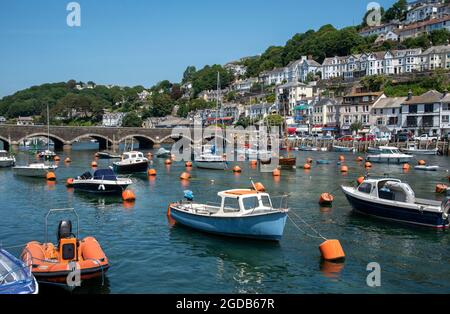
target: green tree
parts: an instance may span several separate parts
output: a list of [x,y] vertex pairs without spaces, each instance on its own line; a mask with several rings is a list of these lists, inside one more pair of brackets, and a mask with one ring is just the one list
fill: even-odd
[[450,31],[449,31],[446,29],[442,29],[440,30],[435,30],[431,32],[430,33],[430,39],[434,46],[435,45],[444,45],[449,43],[450,39]]
[[151,97],[150,102],[149,101],[151,114],[154,117],[163,117],[171,114],[173,109],[174,104],[172,99],[171,98],[168,94],[161,94],[157,93]]
[[357,133],[361,130],[363,129],[363,124],[359,121],[352,123],[350,127],[350,129],[352,132],[356,132]]
[[282,126],[284,123],[284,118],[281,116],[277,114],[271,114],[273,115],[269,115],[265,118],[265,122],[270,126]]
[[183,75],[182,82],[183,84],[187,82],[191,82],[196,72],[196,67],[194,66],[188,66],[184,72]]
[[407,0],[399,0],[391,6],[383,15],[383,19],[382,17],[383,22],[388,22],[394,20],[404,20],[406,17],[407,10],[408,8],[408,4]]
[[126,114],[123,119],[122,124],[123,127],[141,127],[142,125],[142,120],[138,115],[138,114],[134,112],[130,112]]

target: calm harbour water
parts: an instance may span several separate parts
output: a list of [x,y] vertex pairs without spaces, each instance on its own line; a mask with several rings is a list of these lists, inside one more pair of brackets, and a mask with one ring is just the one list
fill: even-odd
[[[4,247],[22,244],[32,240],[45,241],[44,217],[48,209],[74,207],[80,216],[81,237],[91,235],[97,238],[111,262],[103,287],[101,280],[85,282],[81,288],[77,288],[73,293],[450,293],[450,235],[448,231],[437,231],[406,226],[370,218],[353,213],[343,194],[339,190],[339,184],[351,184],[361,175],[366,174],[361,164],[355,162],[356,155],[346,153],[349,175],[342,175],[337,164],[338,153],[298,152],[298,164],[302,166],[307,157],[333,160],[331,165],[313,165],[312,170],[283,171],[281,179],[275,180],[271,174],[260,173],[245,163],[238,163],[244,170],[239,176],[230,171],[191,170],[192,180],[183,183],[177,178],[185,169],[183,161],[166,167],[163,160],[154,158],[154,166],[158,172],[156,179],[149,179],[145,174],[134,176],[135,183],[131,188],[138,198],[133,206],[123,204],[120,197],[106,197],[72,192],[65,187],[65,180],[89,170],[97,146],[85,143],[77,146],[69,153],[60,153],[61,159],[70,156],[73,161],[70,165],[59,164],[56,185],[48,184],[45,180],[13,177],[11,169],[0,169],[0,241]],[[168,204],[183,197],[183,190],[191,189],[197,202],[217,201],[217,192],[225,189],[248,187],[250,178],[263,183],[273,197],[290,193],[289,204],[292,210],[314,226],[327,237],[339,239],[347,255],[344,265],[335,265],[321,262],[318,247],[322,241],[302,235],[288,220],[283,238],[278,244],[213,236],[169,224],[166,215]],[[388,175],[408,181],[420,198],[441,199],[434,192],[435,184],[446,183],[450,161],[449,157],[425,157],[429,164],[439,164],[443,170],[433,173],[411,171],[404,173],[400,166],[374,165],[372,175]],[[366,284],[366,265],[372,261],[381,264],[381,288],[369,288]],[[335,201],[332,209],[319,209],[318,200],[321,192],[333,192]],[[57,219],[66,217],[55,217],[50,221],[49,236],[52,241],[56,240]],[[35,159],[25,151],[18,154],[18,165]],[[100,168],[108,166],[110,161],[98,160]],[[54,293],[55,289],[41,287],[42,293]],[[22,249],[11,249],[17,257]]]

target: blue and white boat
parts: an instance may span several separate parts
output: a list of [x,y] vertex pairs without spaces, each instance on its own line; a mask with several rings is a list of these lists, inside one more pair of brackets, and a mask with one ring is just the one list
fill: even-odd
[[396,179],[382,178],[384,179],[367,179],[357,187],[348,187],[342,186],[342,190],[350,204],[356,212],[362,213],[367,215],[399,222],[440,229],[449,228],[450,196],[442,202],[431,200],[416,198],[415,193],[409,185]]
[[31,272],[30,266],[26,266],[23,262],[16,258],[5,250],[0,248],[0,294],[38,294],[38,284],[35,279]]
[[237,189],[219,192],[218,195],[221,201],[217,206],[206,204],[198,204],[191,201],[174,203],[169,205],[169,215],[177,223],[201,231],[225,236],[249,238],[277,241],[282,238],[289,210],[286,208],[274,208],[269,194],[263,193],[248,189]]
[[351,152],[354,152],[355,150],[355,148],[353,147],[348,147],[333,145],[333,150],[336,152],[344,152],[342,153],[349,152],[347,153]]

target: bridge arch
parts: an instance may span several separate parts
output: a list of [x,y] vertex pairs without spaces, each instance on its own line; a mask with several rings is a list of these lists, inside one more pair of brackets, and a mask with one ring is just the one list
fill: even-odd
[[59,150],[63,148],[66,141],[62,138],[53,134],[41,133],[32,133],[34,134],[29,134],[22,138],[18,140],[18,143],[21,143],[28,139],[32,138],[41,137],[47,138],[48,137],[52,140],[54,144],[55,150]]
[[10,148],[10,144],[9,140],[1,136],[0,137],[0,141],[3,145],[1,149],[8,151]]
[[136,140],[139,144],[139,148],[142,149],[149,149],[153,148],[154,144],[159,142],[152,138],[152,137],[140,134],[131,134],[121,138],[118,143],[122,143],[131,140]]
[[73,144],[82,139],[89,138],[97,140],[99,143],[99,148],[101,149],[105,149],[113,146],[113,141],[109,138],[106,136],[94,133],[88,133],[79,136],[70,141],[70,144]]

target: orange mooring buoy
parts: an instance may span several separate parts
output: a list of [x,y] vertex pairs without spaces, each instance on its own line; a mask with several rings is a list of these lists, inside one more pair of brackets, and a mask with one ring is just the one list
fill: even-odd
[[274,169],[272,173],[274,177],[280,177],[281,175],[281,171],[278,169]]
[[91,167],[93,168],[96,168],[98,166],[96,161],[94,161],[91,163]]
[[418,162],[418,166],[419,165],[423,166],[426,165],[426,161],[424,160],[419,160]]
[[266,190],[263,184],[259,182],[258,182],[256,183],[255,183],[253,188],[257,191],[260,192],[265,192]]
[[122,192],[122,199],[127,202],[132,202],[136,200],[136,197],[133,191],[129,190],[126,190]]
[[233,172],[236,173],[241,173],[242,171],[242,170],[239,166],[235,166],[233,169]]
[[309,163],[307,163],[302,167],[306,170],[310,170],[311,168],[311,164]]
[[372,166],[373,165],[369,162],[366,162],[365,164],[365,168],[371,168]]
[[172,160],[170,159],[166,159],[165,162],[166,165],[171,165],[172,164]]
[[339,156],[339,161],[342,161],[340,162],[345,161],[345,157],[342,155]]
[[187,168],[191,168],[193,165],[194,164],[190,161],[187,161],[185,164],[185,165]]
[[328,193],[322,193],[319,200],[319,204],[322,205],[332,205],[332,203],[334,200],[334,196],[332,194]]
[[100,156],[99,153],[95,153],[94,157],[95,156],[97,158]]
[[251,160],[250,163],[251,166],[257,166],[257,160]]
[[313,160],[312,158],[307,158],[306,162],[310,164],[314,161]]
[[148,159],[152,159],[153,155],[152,153],[148,153],[147,156]]
[[149,169],[147,172],[148,176],[155,176],[157,175],[157,171],[154,169]]
[[448,188],[448,186],[444,184],[437,184],[436,187],[436,193],[440,193],[439,194],[446,192]]
[[66,186],[69,187],[73,187],[74,179],[72,178],[68,178],[66,182]]
[[48,172],[46,176],[46,179],[49,181],[54,181],[56,180],[56,176],[54,172]]
[[340,260],[345,258],[345,254],[341,245],[339,241],[337,240],[326,240],[326,241],[322,243],[319,247],[322,257],[324,260],[333,261]]
[[180,175],[180,179],[183,180],[188,180],[192,177],[191,176],[189,173],[185,172],[184,172]]
[[64,162],[67,163],[71,163],[72,162],[71,158],[67,157],[68,158],[65,158]]
[[349,171],[348,166],[341,166],[340,172],[341,171],[343,173],[347,173]]
[[402,169],[405,170],[410,170],[410,165],[407,163],[403,164],[403,165]]
[[60,161],[60,157],[59,156],[55,156],[54,159],[54,161]]

